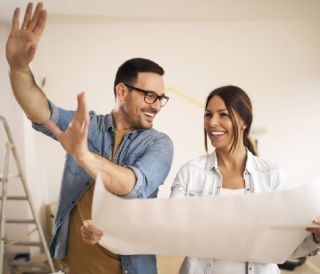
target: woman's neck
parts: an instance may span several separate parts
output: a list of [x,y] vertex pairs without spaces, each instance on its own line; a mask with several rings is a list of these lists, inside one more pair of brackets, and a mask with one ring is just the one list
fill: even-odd
[[247,156],[247,152],[245,147],[242,145],[243,146],[239,146],[234,150],[230,152],[228,148],[228,150],[220,149],[216,149],[216,152],[218,163],[219,168],[230,169],[234,169],[244,171]]

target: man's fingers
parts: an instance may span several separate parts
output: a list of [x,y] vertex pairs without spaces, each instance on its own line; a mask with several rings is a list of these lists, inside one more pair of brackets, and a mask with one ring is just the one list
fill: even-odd
[[103,236],[103,232],[100,230],[91,225],[87,225],[89,226],[85,227],[85,231],[89,232],[89,233],[94,235],[98,237],[102,237]]
[[77,95],[77,102],[78,102],[76,114],[75,114],[74,118],[79,124],[80,128],[79,128],[81,136],[83,137],[86,136],[87,132],[88,132],[89,118],[87,107],[85,99],[85,94],[86,93],[82,92],[81,93]]
[[56,125],[55,123],[54,123],[50,120],[49,120],[44,123],[47,128],[51,131],[58,140],[60,140],[63,133]]
[[30,22],[32,14],[33,3],[29,2],[31,3],[28,3],[25,13],[23,21],[21,28],[22,29],[26,29],[28,26]]
[[82,92],[80,95],[80,100],[81,98],[83,108],[83,112],[87,115],[88,115],[88,111],[86,101],[85,92]]
[[84,230],[94,234],[97,236],[102,237],[103,235],[103,231],[101,231],[101,230],[97,228],[93,225],[92,224],[91,220],[86,220],[84,221],[83,222],[83,226]]
[[87,123],[86,121],[82,123],[80,132],[81,136],[82,137],[86,137],[88,134],[88,121]]
[[46,10],[42,9],[39,14],[38,22],[37,23],[33,31],[34,31],[34,34],[39,37],[43,32],[46,24],[47,18],[47,14]]
[[12,25],[11,32],[13,32],[19,29],[19,23],[20,9],[18,8],[16,8],[13,15],[12,21]]
[[95,228],[91,223],[91,220],[86,220],[82,222],[84,223],[83,224],[81,228],[81,235],[83,242],[84,242],[88,244],[97,244],[100,240],[103,235],[102,231],[99,231],[101,230]]
[[82,238],[84,238],[92,241],[99,242],[101,238],[101,236],[95,234],[87,231],[86,230],[82,230],[81,233]]
[[83,242],[87,244],[93,245],[98,243],[98,242],[93,240],[82,237]]
[[43,4],[41,3],[42,2],[38,3],[35,10],[31,20],[28,26],[28,28],[30,31],[34,31],[35,28],[38,22],[39,18],[40,12],[43,8]]
[[82,93],[78,94],[77,98],[78,102],[78,109],[77,109],[81,115],[84,115],[82,116],[86,118],[87,121],[88,114],[86,102],[85,98],[85,94],[84,92],[80,92]]

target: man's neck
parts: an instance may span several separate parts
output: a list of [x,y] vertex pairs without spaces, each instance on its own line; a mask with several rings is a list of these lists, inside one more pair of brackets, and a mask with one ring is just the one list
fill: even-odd
[[114,109],[112,112],[113,123],[114,125],[115,130],[123,131],[128,132],[133,130],[134,128],[126,122],[123,116],[119,110]]

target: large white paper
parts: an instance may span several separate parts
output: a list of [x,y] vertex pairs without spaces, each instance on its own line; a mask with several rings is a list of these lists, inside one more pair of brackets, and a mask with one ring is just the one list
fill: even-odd
[[100,176],[98,176],[93,197],[92,214],[93,224],[105,232],[100,244],[112,252],[125,255],[140,254],[148,254],[190,256],[267,263],[283,263],[310,233],[305,231],[305,227],[312,226],[312,219],[320,214],[320,182],[314,182],[300,187],[280,192],[227,196],[187,197],[182,198],[128,199],[120,198],[106,191]]

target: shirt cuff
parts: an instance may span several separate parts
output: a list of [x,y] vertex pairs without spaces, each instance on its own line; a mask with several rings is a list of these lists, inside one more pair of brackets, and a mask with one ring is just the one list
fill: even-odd
[[125,167],[131,169],[134,173],[136,178],[136,182],[133,189],[132,188],[131,192],[126,195],[122,196],[124,198],[130,198],[128,199],[135,198],[145,198],[145,195],[141,189],[144,183],[144,177],[140,171],[140,170],[132,166]]

